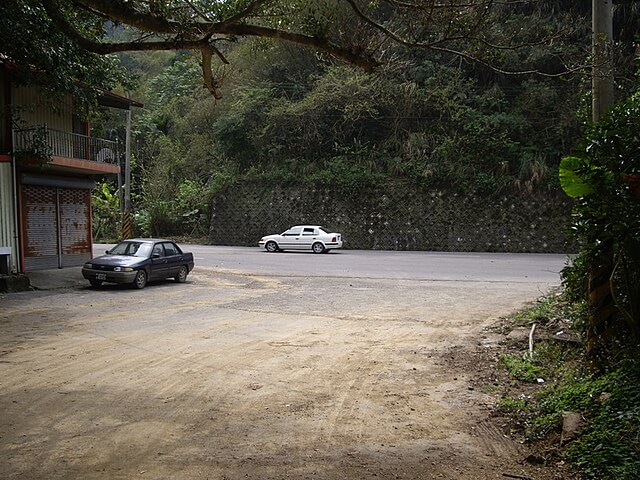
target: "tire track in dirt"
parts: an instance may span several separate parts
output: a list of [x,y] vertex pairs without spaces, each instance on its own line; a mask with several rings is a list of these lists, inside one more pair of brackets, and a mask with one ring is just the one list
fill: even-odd
[[[272,279],[255,276],[198,272],[184,285],[159,283],[139,292],[115,288],[64,292],[54,297],[36,293],[23,297],[12,296],[3,306],[0,375],[0,406],[5,414],[0,420],[0,474],[2,478],[118,479],[269,478],[496,478],[498,466],[514,453],[487,427],[473,430],[478,412],[476,394],[467,390],[466,372],[452,371],[441,355],[454,345],[468,343],[491,318],[521,302],[523,289],[493,284],[489,290],[478,283],[480,294],[490,296],[490,306],[475,298],[468,282],[463,286],[430,284],[430,291],[424,292],[424,282],[368,280],[333,279],[328,287],[321,278]],[[20,299],[29,298],[33,311]]]

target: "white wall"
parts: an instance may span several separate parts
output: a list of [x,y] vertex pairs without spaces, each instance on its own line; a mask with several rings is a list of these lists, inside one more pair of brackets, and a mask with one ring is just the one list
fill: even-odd
[[11,162],[0,162],[0,247],[6,247],[8,246],[12,248],[11,261],[11,267],[12,271],[17,271],[17,252],[14,235],[15,234],[13,186]]

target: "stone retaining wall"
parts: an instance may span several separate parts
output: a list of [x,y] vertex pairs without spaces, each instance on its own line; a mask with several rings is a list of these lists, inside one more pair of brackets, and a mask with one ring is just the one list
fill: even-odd
[[565,253],[576,250],[567,238],[571,207],[569,199],[559,192],[544,192],[525,197],[517,195],[488,198],[450,194],[441,190],[423,192],[405,185],[395,185],[391,188],[361,191],[351,199],[333,189],[309,187],[294,187],[256,183],[247,183],[231,187],[216,197],[213,203],[210,230],[210,240],[213,244],[253,246],[265,234],[278,233],[295,224],[318,224],[343,233],[345,248],[362,249],[450,251],[521,252]]

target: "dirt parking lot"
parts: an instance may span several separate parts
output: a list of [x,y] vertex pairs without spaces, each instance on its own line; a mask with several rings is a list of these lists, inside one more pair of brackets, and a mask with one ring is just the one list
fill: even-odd
[[341,278],[270,277],[196,268],[185,285],[163,282],[139,291],[117,286],[0,295],[0,478],[5,479],[445,479],[553,478],[548,468],[525,463],[526,447],[507,437],[490,414],[498,399],[487,365],[478,365],[502,338],[485,327],[542,294],[537,286],[524,283],[451,282]]

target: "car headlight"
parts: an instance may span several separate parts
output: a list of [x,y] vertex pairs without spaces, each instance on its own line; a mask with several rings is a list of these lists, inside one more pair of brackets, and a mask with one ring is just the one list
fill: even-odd
[[92,269],[93,267],[91,263],[85,263],[84,266],[84,268],[88,269]]
[[129,267],[114,267],[114,272],[133,272],[134,270],[133,268]]

